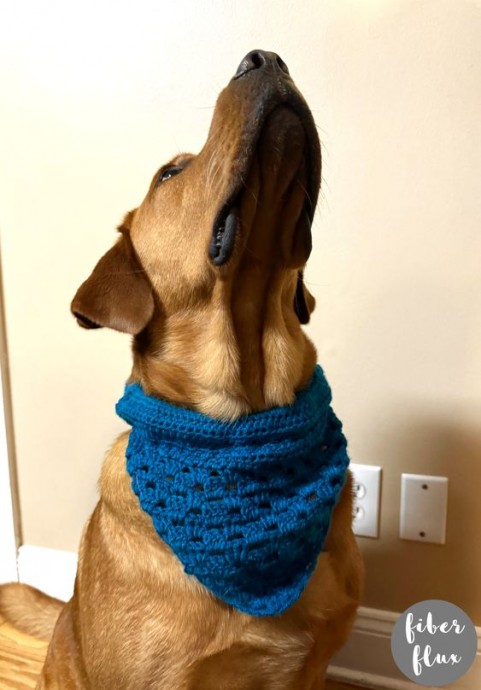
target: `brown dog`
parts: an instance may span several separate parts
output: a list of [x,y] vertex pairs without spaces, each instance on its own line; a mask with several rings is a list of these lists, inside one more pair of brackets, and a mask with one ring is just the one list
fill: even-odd
[[[246,413],[288,404],[311,379],[316,360],[315,348],[301,329],[315,304],[303,283],[301,274],[311,249],[310,227],[320,183],[320,148],[313,117],[279,56],[257,50],[246,56],[218,100],[206,144],[199,155],[178,155],[158,171],[141,206],[126,216],[116,245],[102,258],[75,297],[71,307],[80,324],[86,328],[111,327],[134,335],[132,380],[140,383],[146,393],[230,421]],[[66,604],[39,602],[44,616],[49,606],[51,625],[59,614],[38,688],[44,689],[141,690],[312,690],[321,688],[329,659],[347,638],[360,596],[362,568],[352,529],[352,502],[350,478],[336,507],[325,547],[312,578],[297,603],[280,616],[255,617],[240,612],[215,598],[193,576],[187,576],[173,552],[161,541],[133,492],[124,462],[128,434],[121,435],[107,455],[100,480],[101,498],[83,534],[74,597]],[[3,611],[18,622],[21,603],[10,601],[17,589],[3,592]],[[30,589],[23,593],[37,600]]]

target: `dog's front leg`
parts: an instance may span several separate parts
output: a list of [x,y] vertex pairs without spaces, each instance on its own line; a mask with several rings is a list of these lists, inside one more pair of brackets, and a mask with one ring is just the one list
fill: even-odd
[[57,622],[52,639],[49,646],[46,659],[36,690],[92,690],[91,686],[84,670],[78,643],[75,635],[72,616],[73,604],[72,600],[65,605]]

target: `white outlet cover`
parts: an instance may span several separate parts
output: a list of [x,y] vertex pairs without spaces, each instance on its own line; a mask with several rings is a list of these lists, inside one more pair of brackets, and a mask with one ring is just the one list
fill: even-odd
[[400,537],[404,539],[431,543],[444,544],[446,539],[447,501],[448,491],[448,478],[444,477],[412,474],[403,473],[401,477]]
[[350,469],[353,475],[353,482],[355,498],[354,507],[353,530],[356,535],[365,537],[378,538],[379,534],[379,518],[381,487],[382,468],[378,466],[355,464],[351,462]]

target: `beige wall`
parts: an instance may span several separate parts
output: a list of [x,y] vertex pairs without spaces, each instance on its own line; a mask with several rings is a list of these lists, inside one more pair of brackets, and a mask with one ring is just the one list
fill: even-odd
[[[443,0],[335,0],[212,2],[157,2],[18,3],[4,2],[0,31],[0,226],[24,542],[72,550],[77,547],[81,527],[96,499],[96,482],[103,453],[121,424],[112,409],[129,369],[128,337],[108,332],[85,333],[76,327],[67,307],[77,286],[113,239],[113,229],[124,212],[139,202],[156,167],[177,150],[198,150],[206,133],[216,95],[247,50],[258,46],[279,51],[312,106],[324,143],[324,187],[315,229],[315,250],[307,276],[319,305],[310,330],[335,391],[336,409],[344,421],[355,462],[380,464],[385,469],[380,540],[361,540],[368,568],[366,604],[396,610],[422,598],[442,597],[461,605],[481,624],[481,503],[478,498],[481,475],[481,319],[479,310],[481,241],[481,1]],[[446,474],[450,480],[447,546],[432,546],[398,540],[400,472]]]

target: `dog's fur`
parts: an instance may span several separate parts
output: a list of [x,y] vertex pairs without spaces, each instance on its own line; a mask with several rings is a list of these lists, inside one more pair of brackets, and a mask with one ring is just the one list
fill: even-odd
[[[288,76],[273,67],[253,70],[231,81],[218,100],[207,142],[199,156],[178,155],[156,174],[143,204],[125,217],[117,244],[103,257],[74,299],[72,309],[80,324],[88,328],[106,326],[134,334],[132,381],[139,381],[147,393],[229,421],[243,414],[289,403],[311,378],[316,360],[315,348],[300,327],[315,306],[302,281],[302,270],[310,251],[310,224],[320,179],[320,149],[309,110]],[[23,629],[48,638],[54,631],[38,688],[97,690],[319,690],[329,659],[347,638],[360,596],[363,569],[352,532],[352,498],[350,477],[335,509],[327,541],[314,575],[297,603],[279,617],[257,618],[241,613],[215,598],[194,578],[185,574],[179,561],[160,539],[132,491],[124,460],[128,434],[122,434],[107,454],[100,480],[100,500],[83,534],[74,597],[65,605],[15,584],[0,591],[0,610]],[[226,204],[237,204],[238,224],[234,250],[226,264],[218,267],[209,259],[208,248],[219,211]],[[177,176],[159,182],[162,172],[174,165],[183,169]]]

